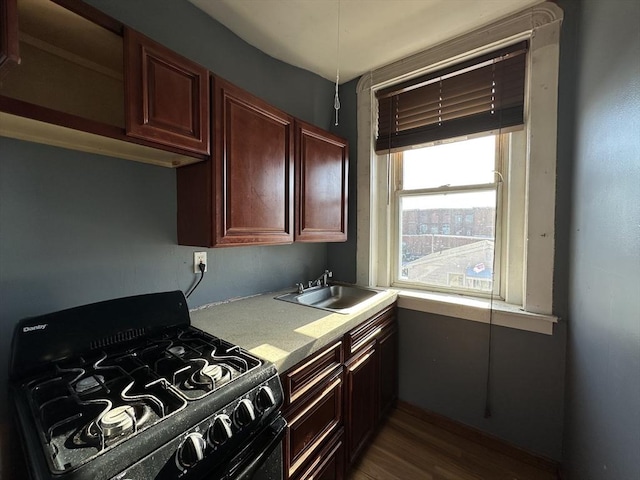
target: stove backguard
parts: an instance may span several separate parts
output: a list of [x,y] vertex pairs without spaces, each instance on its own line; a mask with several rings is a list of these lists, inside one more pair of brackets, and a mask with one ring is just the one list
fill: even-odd
[[14,381],[28,376],[65,359],[96,350],[108,350],[113,346],[121,347],[142,337],[154,336],[168,328],[190,325],[190,318],[186,300],[182,291],[173,291],[120,298],[86,305],[21,320],[15,329],[12,344],[9,371],[10,378]]

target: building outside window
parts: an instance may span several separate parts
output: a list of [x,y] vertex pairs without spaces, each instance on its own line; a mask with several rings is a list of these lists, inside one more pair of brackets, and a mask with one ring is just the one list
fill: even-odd
[[[504,177],[495,134],[472,139],[408,150],[395,155],[393,210],[397,219],[399,239],[393,244],[400,247],[393,253],[396,263],[393,285],[449,291],[482,294],[499,292],[500,279],[499,272],[495,270],[495,260],[497,255],[495,238],[501,215],[500,187],[499,180]],[[412,228],[416,220],[431,220],[430,228],[422,222],[418,231]],[[471,220],[467,229],[462,229],[464,218]]]

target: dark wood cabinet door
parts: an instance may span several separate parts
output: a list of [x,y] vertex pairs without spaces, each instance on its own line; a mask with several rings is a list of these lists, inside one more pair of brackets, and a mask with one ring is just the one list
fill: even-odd
[[395,323],[383,332],[378,342],[377,350],[380,375],[379,402],[379,414],[380,418],[386,415],[392,408],[398,396],[398,330]]
[[293,239],[293,117],[217,76],[213,78],[214,125],[215,201],[216,208],[215,245],[270,244],[292,243]]
[[338,242],[347,240],[348,176],[348,142],[319,128],[301,121],[296,121],[296,230],[295,240],[305,242]]
[[348,465],[351,465],[358,456],[375,430],[379,416],[377,407],[378,395],[378,369],[375,343],[368,348],[364,348],[361,352],[350,359],[346,365],[345,398],[346,396],[345,423]]
[[202,154],[210,154],[210,125],[209,72],[203,67],[179,55],[136,31],[126,28],[124,32],[125,50],[126,129],[128,135],[176,148]]
[[337,436],[330,441],[322,450],[318,456],[310,462],[310,466],[299,476],[295,480],[343,480],[345,475],[344,460],[344,449],[343,434],[341,431]]
[[16,65],[20,62],[19,49],[17,0],[0,0],[0,79],[12,66]]

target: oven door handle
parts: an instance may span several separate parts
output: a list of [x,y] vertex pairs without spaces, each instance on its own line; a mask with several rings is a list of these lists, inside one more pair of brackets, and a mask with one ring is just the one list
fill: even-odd
[[226,479],[231,480],[250,480],[253,476],[262,466],[267,459],[275,449],[281,442],[286,430],[287,424],[283,417],[279,415],[259,438],[255,439],[252,448],[257,452],[249,458],[247,462],[237,466],[240,470],[232,471]]

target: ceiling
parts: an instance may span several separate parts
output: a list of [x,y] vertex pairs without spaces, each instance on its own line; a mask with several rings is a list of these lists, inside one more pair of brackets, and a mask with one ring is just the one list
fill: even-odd
[[477,28],[541,2],[541,0],[188,0],[193,4],[224,25],[245,41],[271,56],[288,63],[313,72],[332,81],[336,79],[338,64],[341,84],[370,71],[442,42],[469,32]]

